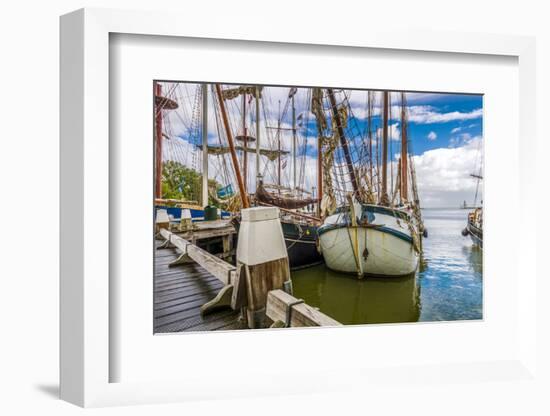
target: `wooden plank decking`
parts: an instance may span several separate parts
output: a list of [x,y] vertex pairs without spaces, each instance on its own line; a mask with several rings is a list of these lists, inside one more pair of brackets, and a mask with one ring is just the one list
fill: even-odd
[[[242,323],[238,320],[239,312],[228,309],[221,310],[201,317],[200,306],[214,298],[223,286],[220,281],[196,263],[190,263],[169,267],[169,263],[177,259],[180,254],[173,248],[163,248],[157,250],[155,254],[154,289],[154,333],[161,333],[222,330],[243,329]],[[162,242],[157,241],[157,246]]]

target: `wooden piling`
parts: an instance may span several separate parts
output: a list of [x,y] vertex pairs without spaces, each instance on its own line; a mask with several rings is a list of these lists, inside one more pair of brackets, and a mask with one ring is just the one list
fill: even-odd
[[239,232],[239,242],[237,250],[237,263],[242,269],[239,279],[245,278],[245,284],[236,286],[236,290],[246,290],[246,316],[249,328],[263,328],[266,324],[265,319],[268,294],[271,290],[282,289],[290,279],[290,271],[287,253],[279,217],[279,210],[275,207],[256,207],[242,210],[242,220]]

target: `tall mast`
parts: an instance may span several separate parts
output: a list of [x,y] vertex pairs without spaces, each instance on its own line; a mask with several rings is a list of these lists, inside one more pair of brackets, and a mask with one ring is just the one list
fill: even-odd
[[373,167],[372,144],[372,125],[371,127],[372,121],[372,91],[369,90],[367,93],[367,107],[368,129],[368,137],[369,143],[368,141],[369,157],[370,178],[371,184],[373,180]]
[[162,97],[162,87],[159,83],[155,81],[154,86],[155,103],[157,103],[155,107],[155,125],[156,129],[155,146],[155,198],[162,198],[162,125],[163,121],[162,114],[162,105],[158,105],[157,97]]
[[407,193],[408,189],[407,176],[408,178],[408,144],[407,131],[408,129],[406,115],[406,97],[404,91],[401,94],[401,175],[400,182],[401,188],[400,192],[401,198],[401,202],[404,203],[407,201],[408,197]]
[[377,187],[377,195],[378,203],[382,202],[381,201],[381,191],[380,160],[380,136],[378,130],[376,133],[376,165]]
[[259,87],[256,87],[255,90],[256,117],[256,190],[258,186],[260,179],[260,104],[259,91]]
[[278,193],[280,193],[281,189],[281,146],[280,133],[281,131],[280,126],[281,122],[280,105],[280,101],[279,99],[278,106],[279,104],[278,117],[277,131],[278,149]]
[[242,95],[242,118],[243,150],[244,148],[243,155],[243,177],[245,193],[247,189],[247,152],[247,141],[248,143],[246,124],[246,95],[244,92]]
[[389,92],[384,90],[383,95],[383,133],[382,164],[382,186],[381,205],[388,205],[387,182],[387,170],[388,148],[388,124],[389,102]]
[[349,150],[348,144],[345,137],[344,132],[341,121],[333,91],[332,89],[327,89],[333,115],[333,119],[336,123],[337,131],[340,139],[340,143],[343,149],[348,171],[351,181],[354,193],[357,198],[361,198],[361,194],[359,191],[359,185],[357,181],[353,165],[351,156]]
[[208,205],[208,84],[204,83],[201,85],[202,91],[202,149],[203,153],[202,168],[202,206],[204,207]]
[[296,143],[297,139],[296,132],[296,122],[295,103],[295,99],[296,89],[292,89],[290,93],[292,102],[292,125],[293,143],[293,147],[292,151],[293,155],[293,193],[296,193],[297,184],[296,173]]
[[323,195],[323,182],[322,177],[323,173],[322,156],[322,143],[321,139],[322,135],[321,127],[318,127],[319,131],[318,143],[317,166],[317,191],[318,189],[317,196],[317,214],[319,218],[321,215],[321,202]]
[[317,216],[321,218],[321,203],[323,196],[323,170],[322,147],[322,142],[323,132],[319,122],[317,122],[318,134],[317,172],[317,191],[318,189],[317,198]]
[[220,84],[215,84],[217,94],[223,121],[226,134],[230,151],[232,162],[234,168],[237,181],[242,202],[242,208],[249,208],[250,204],[246,192],[240,170],[237,156],[230,127],[223,96]]

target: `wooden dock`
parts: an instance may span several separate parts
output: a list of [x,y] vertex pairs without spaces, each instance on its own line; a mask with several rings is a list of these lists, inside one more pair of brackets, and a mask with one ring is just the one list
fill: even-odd
[[[178,259],[179,253],[173,248],[161,248],[156,250],[154,276],[154,333],[165,333],[187,331],[202,331],[244,329],[244,325],[239,319],[239,311],[235,311],[230,308],[202,316],[200,309],[202,305],[213,299],[224,286],[222,282],[196,263],[188,263],[172,267],[168,265]],[[157,241],[157,248],[163,241]]]
[[[170,333],[188,331],[205,331],[245,329],[251,327],[247,319],[247,314],[243,312],[249,303],[254,284],[263,284],[252,281],[249,273],[244,267],[232,265],[221,258],[234,256],[232,239],[235,232],[232,226],[226,228],[217,226],[213,230],[205,224],[188,233],[175,233],[166,228],[161,228],[157,235],[154,265],[154,333]],[[341,324],[279,288],[265,293],[266,308],[264,312],[267,320],[266,324],[274,327],[337,326]],[[217,255],[197,246],[197,242],[211,237],[223,240],[223,253]]]

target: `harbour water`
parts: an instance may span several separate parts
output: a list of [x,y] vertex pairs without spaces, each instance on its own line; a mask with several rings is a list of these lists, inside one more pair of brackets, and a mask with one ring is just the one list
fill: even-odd
[[317,307],[323,312],[344,324],[391,323],[425,321],[445,321],[482,319],[482,250],[473,245],[469,237],[462,237],[461,232],[466,223],[467,210],[453,209],[426,209],[421,212],[430,236],[424,240],[424,254],[422,263],[416,274],[401,278],[367,278],[359,281],[355,276],[331,271],[323,265],[293,272],[292,277],[295,297],[303,299],[310,305]]

